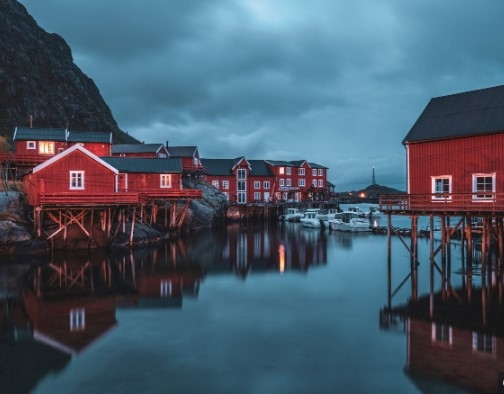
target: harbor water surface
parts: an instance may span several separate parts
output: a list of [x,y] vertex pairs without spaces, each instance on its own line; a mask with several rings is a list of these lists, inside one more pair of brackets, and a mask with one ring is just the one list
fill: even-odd
[[[388,301],[387,236],[368,233],[355,234],[303,228],[299,223],[271,223],[266,224],[232,224],[221,230],[202,231],[159,246],[128,252],[86,252],[85,257],[64,253],[54,256],[51,268],[29,269],[25,289],[20,295],[5,295],[4,320],[17,330],[15,335],[5,334],[0,342],[0,392],[5,393],[29,392],[38,393],[418,393],[422,392],[457,393],[471,392],[465,380],[447,382],[432,374],[414,374],[408,366],[408,327],[406,318],[385,319],[382,312]],[[391,300],[393,305],[406,305],[411,293],[409,280],[398,286],[410,271],[410,254],[398,237],[392,237],[391,286],[398,289]],[[429,293],[429,247],[427,241],[419,240],[419,296]],[[451,284],[455,289],[462,285],[460,245],[455,242],[452,246]],[[20,322],[18,308],[27,316],[24,327]],[[479,278],[476,274],[473,281],[478,288]],[[407,219],[398,226],[408,227]]]

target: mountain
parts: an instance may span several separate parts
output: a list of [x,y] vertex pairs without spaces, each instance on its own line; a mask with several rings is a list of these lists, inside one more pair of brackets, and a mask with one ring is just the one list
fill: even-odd
[[381,185],[376,184],[372,184],[363,189],[350,191],[346,192],[342,192],[338,193],[339,200],[342,202],[346,202],[355,203],[361,202],[378,203],[380,195],[393,194],[405,194],[407,192]]
[[29,127],[31,117],[33,127],[59,127],[79,131],[112,131],[114,143],[135,143],[139,141],[122,131],[113,117],[110,109],[102,97],[95,83],[74,64],[71,50],[63,38],[56,34],[47,32],[38,26],[35,20],[30,16],[25,7],[16,0],[0,0],[0,136],[8,141],[12,139],[13,132],[16,126]]

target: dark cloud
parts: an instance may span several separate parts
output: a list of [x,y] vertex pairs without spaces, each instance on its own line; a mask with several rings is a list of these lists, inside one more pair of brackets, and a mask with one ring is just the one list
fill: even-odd
[[82,3],[64,0],[20,0],[46,31],[59,33],[71,46],[76,64],[95,81],[121,127],[139,139],[151,142],[169,141],[175,145],[196,144],[205,157],[235,157],[243,155],[252,159],[306,159],[330,167],[329,177],[339,190],[356,189],[370,184],[373,165],[378,183],[405,189],[405,155],[402,140],[431,97],[502,84],[504,80],[504,43],[501,38],[501,18],[504,13],[504,2],[497,0],[471,2],[426,0],[422,1],[324,0],[287,0],[272,2],[256,0],[148,0],[88,0]]

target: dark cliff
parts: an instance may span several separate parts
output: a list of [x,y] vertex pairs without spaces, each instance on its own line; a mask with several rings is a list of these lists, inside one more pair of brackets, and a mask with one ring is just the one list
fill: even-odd
[[81,131],[112,131],[114,143],[137,143],[137,140],[120,130],[110,111],[93,80],[86,76],[73,61],[71,50],[62,37],[56,34],[50,34],[38,26],[36,22],[28,13],[25,7],[16,0],[0,0],[0,135],[11,141],[15,126],[29,126],[31,115],[34,127],[61,127]]

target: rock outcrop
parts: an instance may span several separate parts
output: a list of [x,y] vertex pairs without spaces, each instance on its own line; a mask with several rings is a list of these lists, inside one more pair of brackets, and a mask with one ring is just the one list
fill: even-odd
[[33,116],[33,127],[60,127],[80,131],[112,131],[114,143],[134,143],[138,141],[120,129],[113,117],[110,109],[102,97],[95,83],[74,64],[71,50],[63,38],[56,34],[47,32],[38,26],[36,22],[28,13],[25,7],[16,0],[1,0],[0,5],[0,135],[11,141],[15,126],[30,126],[30,116]]

